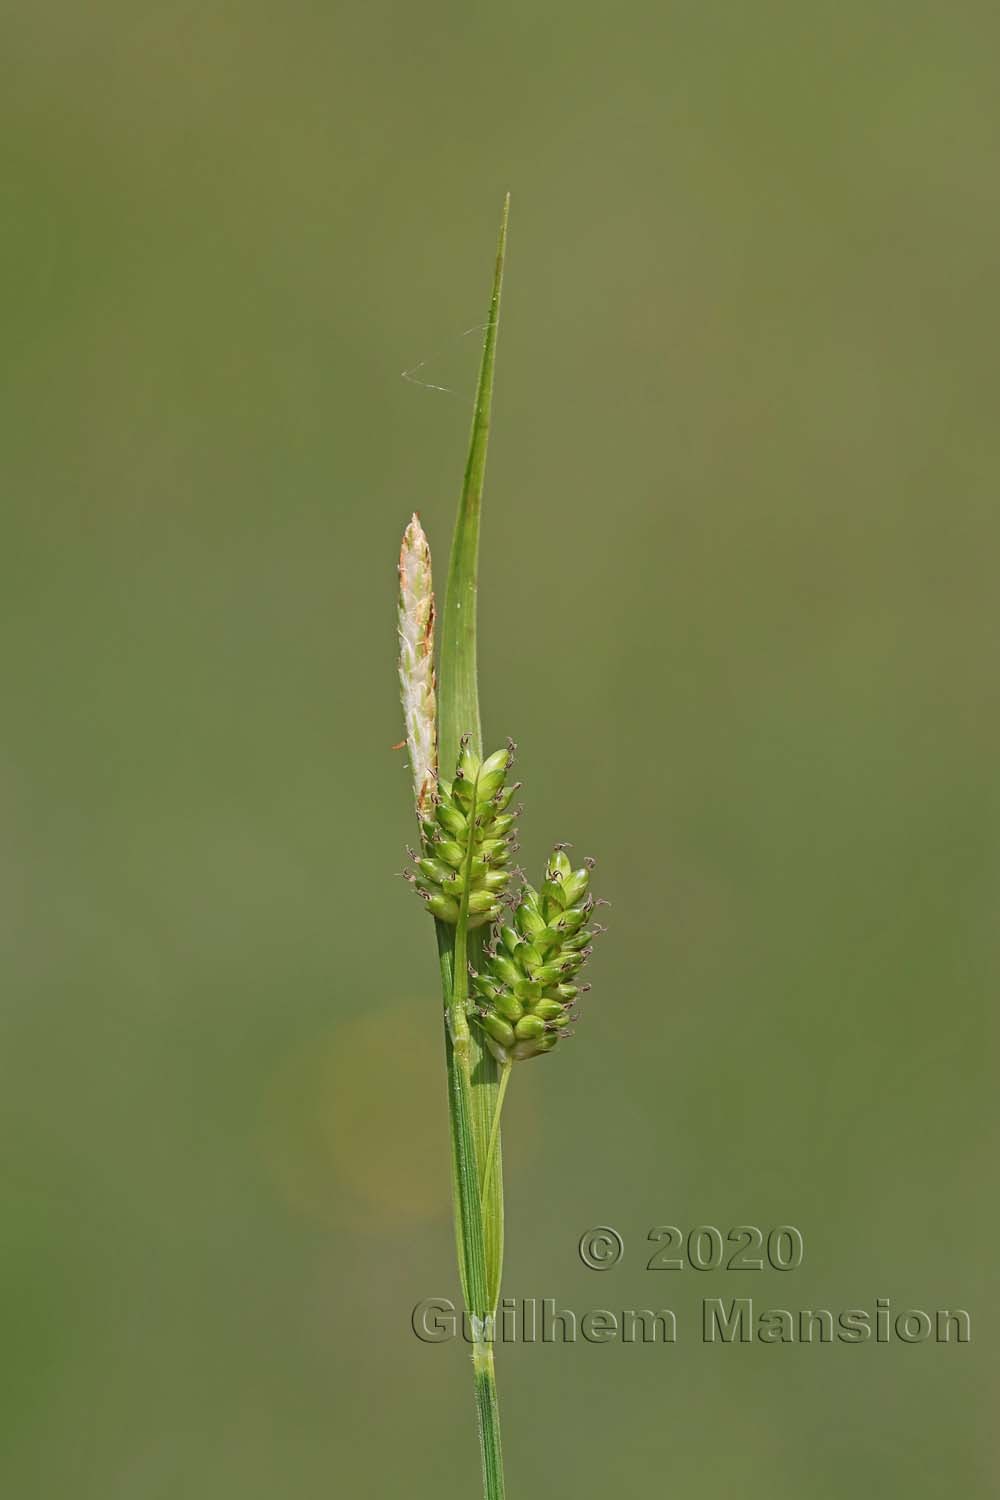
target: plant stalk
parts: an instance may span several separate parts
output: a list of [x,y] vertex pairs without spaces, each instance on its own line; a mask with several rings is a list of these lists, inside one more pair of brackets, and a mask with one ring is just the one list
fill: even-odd
[[476,1342],[473,1348],[474,1378],[485,1496],[490,1497],[503,1497],[505,1492],[497,1394],[492,1343]]
[[[485,1500],[504,1500],[504,1484],[493,1352],[495,1312],[499,1294],[503,1241],[502,1169],[499,1136],[489,1145],[496,1114],[498,1075],[496,1060],[468,1025],[468,963],[480,960],[483,942],[478,931],[469,933],[466,893],[457,927],[436,923],[443,995],[446,1012],[446,1049],[456,1241],[464,1298],[472,1322],[474,1378]],[[461,735],[470,734],[472,750],[481,757],[482,741],[477,672],[477,607],[479,524],[492,400],[496,344],[510,196],[504,205],[466,469],[453,540],[442,623],[438,701],[438,763],[450,774],[457,760]]]
[[[475,1390],[485,1495],[487,1500],[502,1500],[504,1488],[498,1405],[492,1344],[495,1324],[495,1295],[492,1300],[486,1274],[486,1254],[478,1152],[472,1122],[471,1032],[467,1012],[468,903],[475,843],[474,826],[470,827],[459,916],[455,931],[451,967],[451,995],[447,1013],[451,1055],[453,1140],[460,1141],[465,1160],[457,1174],[461,1250],[466,1262],[467,1302],[472,1321]],[[467,1165],[469,1141],[472,1146],[470,1165],[476,1174],[477,1191],[471,1192]],[[477,775],[471,794],[471,826],[475,821]]]

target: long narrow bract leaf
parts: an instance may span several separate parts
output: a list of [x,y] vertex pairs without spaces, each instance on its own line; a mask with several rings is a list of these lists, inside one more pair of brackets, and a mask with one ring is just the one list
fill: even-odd
[[497,336],[510,200],[508,194],[503,207],[489,317],[486,327],[466,469],[452,545],[442,621],[439,681],[439,764],[450,768],[458,757],[460,736],[469,732],[473,751],[481,757],[483,751],[478,691],[477,662],[477,604],[480,519],[492,403]]

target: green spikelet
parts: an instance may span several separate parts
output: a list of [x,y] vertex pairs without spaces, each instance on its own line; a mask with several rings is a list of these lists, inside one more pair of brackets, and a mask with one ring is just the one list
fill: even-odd
[[468,890],[469,929],[493,923],[501,916],[502,898],[510,881],[509,859],[516,849],[511,834],[515,814],[506,812],[517,786],[506,787],[506,776],[514,761],[513,743],[480,761],[470,748],[470,736],[463,736],[454,778],[450,784],[439,780],[429,800],[428,815],[422,823],[423,846],[419,855],[411,852],[416,868],[406,874],[436,919],[453,925],[458,923],[463,897]]
[[526,883],[510,921],[497,927],[492,947],[487,951],[487,972],[473,976],[473,986],[480,1001],[475,1016],[491,1051],[500,1063],[524,1060],[553,1050],[575,1016],[571,1005],[590,985],[580,987],[574,982],[592,950],[591,941],[604,929],[590,920],[596,903],[589,891],[592,860],[574,871],[562,847],[557,845],[546,866],[544,880],[538,891]]

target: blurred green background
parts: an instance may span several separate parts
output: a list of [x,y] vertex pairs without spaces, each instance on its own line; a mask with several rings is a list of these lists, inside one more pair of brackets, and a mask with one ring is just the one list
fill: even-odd
[[[600,857],[600,888],[615,902],[584,1023],[571,1047],[518,1073],[507,1110],[508,1294],[586,1308],[674,1307],[678,1345],[504,1348],[499,1361],[511,1495],[973,1496],[992,1493],[996,1393],[991,1337],[1000,734],[996,378],[1000,204],[996,6],[892,3],[345,5],[100,2],[5,7],[0,68],[3,503],[1,788],[3,1477],[10,1496],[112,1500],[476,1494],[470,1365],[459,1345],[422,1346],[408,1326],[417,1299],[456,1293],[432,928],[395,874],[413,830],[394,675],[394,565],[402,524],[419,507],[442,575],[468,428],[479,336],[503,191],[514,201],[482,564],[482,684],[487,738],[519,740],[528,866],[558,837]],[[744,1295],[762,1306],[967,1307],[970,1346],[706,1347],[697,1336],[700,1298]],[[806,1256],[796,1273],[646,1272],[651,1226],[797,1224]],[[622,1232],[623,1264],[599,1276],[576,1258],[579,1234],[598,1223]]]

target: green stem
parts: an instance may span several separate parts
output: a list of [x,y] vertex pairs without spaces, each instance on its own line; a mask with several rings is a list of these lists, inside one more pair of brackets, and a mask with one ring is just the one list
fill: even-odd
[[489,1500],[503,1500],[505,1492],[497,1394],[495,1378],[493,1348],[491,1343],[476,1342],[473,1351],[475,1387],[484,1481],[484,1491]]
[[[485,1500],[503,1500],[505,1492],[492,1342],[495,1326],[495,1300],[488,1282],[483,1200],[474,1135],[470,1054],[471,1038],[466,1009],[467,969],[468,881],[450,955],[445,947],[442,952],[442,982],[447,999],[447,1056],[456,1212],[456,1236],[466,1305],[472,1317],[475,1390]],[[494,1128],[483,1184],[489,1180],[490,1161],[496,1146],[496,1132]],[[470,828],[470,851],[474,839]],[[503,1079],[498,1102],[502,1101]]]
[[[474,963],[482,947],[478,931],[469,938],[466,899],[464,920],[455,929],[438,922],[437,929],[443,994],[448,1021],[446,1045],[456,1240],[464,1297],[473,1322],[475,1384],[485,1500],[503,1500],[504,1488],[492,1343],[503,1247],[503,1203],[499,1141],[494,1141],[489,1172],[480,1174],[480,1162],[486,1161],[497,1092],[497,1063],[470,1030],[466,1008],[469,949]],[[483,755],[477,674],[477,605],[479,526],[493,390],[496,345],[510,196],[504,205],[467,462],[452,547],[442,619],[438,687],[438,765],[451,769],[456,763],[461,735],[470,732],[473,753]]]
[[446,1049],[456,1242],[464,1298],[470,1314],[484,1320],[490,1312],[483,1221],[479,1187],[478,1156],[473,1125],[469,1054],[470,1040],[468,1021],[463,1004],[455,1004],[454,997],[456,986],[452,930],[437,922],[442,986],[446,1010]]
[[490,1134],[482,1177],[481,1196],[485,1197],[486,1189],[492,1170],[499,1138],[500,1121],[506,1092],[512,1068],[512,1060],[508,1060],[502,1067]]
[[463,888],[451,952],[450,992],[445,982],[449,1044],[449,1076],[458,1227],[459,1256],[465,1267],[463,1280],[467,1304],[473,1323],[475,1388],[485,1500],[502,1500],[504,1490],[498,1407],[492,1347],[495,1308],[487,1278],[484,1212],[473,1121],[471,1050],[472,1041],[467,1012],[469,898],[474,860],[478,773],[470,788],[468,843],[463,869]]

